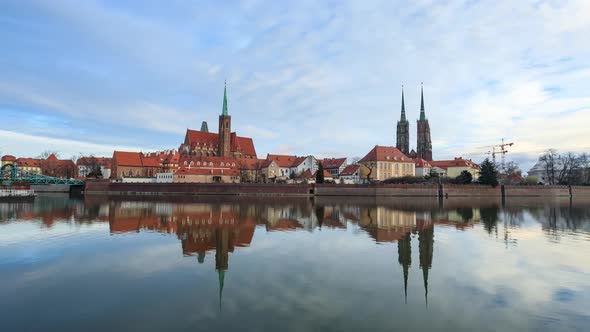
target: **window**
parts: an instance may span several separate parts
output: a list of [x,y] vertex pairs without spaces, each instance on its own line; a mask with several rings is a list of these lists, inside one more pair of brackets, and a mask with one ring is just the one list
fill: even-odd
[[201,164],[199,160],[197,163],[197,166],[200,166]]
[[235,163],[232,163],[231,166],[234,167],[235,167]]
[[193,166],[194,164],[192,160],[190,163],[190,166]]
[[184,165],[186,166],[187,165],[187,161],[184,161]]

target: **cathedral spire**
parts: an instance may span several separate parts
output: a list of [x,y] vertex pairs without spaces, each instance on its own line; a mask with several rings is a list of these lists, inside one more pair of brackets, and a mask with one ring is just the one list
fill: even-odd
[[224,83],[224,94],[223,103],[222,114],[223,116],[227,116],[228,115],[227,104],[226,84],[226,80]]
[[420,121],[422,121],[426,120],[425,113],[424,101],[423,92],[423,83],[421,83],[421,99],[420,116]]
[[405,108],[404,95],[403,84],[402,86],[402,91],[401,108],[401,121],[403,122],[407,121],[406,118]]
[[219,308],[221,312],[222,306],[222,295],[224,283],[224,279],[225,271],[221,269],[220,269],[216,271],[218,272],[219,293]]

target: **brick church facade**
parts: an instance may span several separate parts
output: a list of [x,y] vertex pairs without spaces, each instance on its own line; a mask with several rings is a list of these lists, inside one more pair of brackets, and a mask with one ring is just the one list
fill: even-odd
[[219,122],[218,133],[214,133],[208,132],[208,127],[206,123],[202,124],[201,130],[197,130],[187,129],[184,141],[179,148],[179,153],[185,157],[213,157],[236,158],[249,158],[256,159],[256,152],[252,138],[246,137],[239,137],[236,133],[231,131],[231,117],[228,112],[226,87],[224,87],[224,94],[222,112],[219,118]]

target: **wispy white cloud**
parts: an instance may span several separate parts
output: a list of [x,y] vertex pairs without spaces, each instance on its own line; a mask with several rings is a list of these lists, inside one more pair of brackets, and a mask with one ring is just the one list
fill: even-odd
[[[46,21],[65,29],[47,29],[34,35],[19,27],[27,25],[27,9],[16,3],[8,13],[21,23],[4,29],[11,52],[0,59],[0,70],[6,73],[0,91],[4,100],[15,100],[10,106],[38,107],[62,117],[82,119],[89,113],[101,113],[106,124],[126,125],[147,133],[155,141],[141,144],[159,145],[157,133],[178,134],[179,143],[185,127],[198,127],[201,121],[215,119],[220,109],[223,80],[227,78],[233,127],[239,133],[253,136],[258,151],[321,155],[327,152],[347,156],[364,155],[374,144],[393,145],[395,141],[395,122],[399,116],[400,84],[406,85],[406,106],[411,122],[411,142],[415,142],[415,121],[418,115],[420,82],[425,81],[426,112],[431,124],[436,159],[471,153],[477,146],[497,143],[503,137],[516,143],[513,150],[529,165],[539,151],[547,147],[577,151],[588,148],[582,143],[590,140],[585,125],[590,103],[587,93],[590,74],[590,47],[584,37],[590,33],[589,3],[583,0],[563,2],[419,1],[408,3],[385,1],[340,1],[332,4],[313,1],[284,2],[250,1],[233,5],[213,1],[198,4],[174,3],[157,8],[92,1],[65,1],[55,2],[33,1],[34,8],[42,14],[35,24]],[[46,53],[49,60],[60,65],[39,70],[31,53]],[[108,133],[126,138],[136,131]],[[18,38],[31,40],[30,44],[17,43]],[[45,45],[41,40],[52,40],[55,45]],[[68,74],[67,69],[75,70],[75,75]]]

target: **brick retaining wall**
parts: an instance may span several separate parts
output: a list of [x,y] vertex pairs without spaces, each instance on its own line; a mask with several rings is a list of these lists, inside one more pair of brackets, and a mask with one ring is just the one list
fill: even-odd
[[109,183],[106,185],[101,182],[87,182],[84,192],[90,194],[97,193],[120,194],[125,195],[160,195],[164,194],[185,195],[291,195],[295,196],[310,195],[310,185],[266,184],[225,184],[203,183]]
[[502,191],[501,186],[491,187],[493,186],[479,185],[462,185],[444,184],[442,189],[443,193],[443,197],[474,197],[495,196],[502,197]]
[[571,194],[573,197],[584,196],[590,196],[590,186],[572,186],[571,189]]
[[410,185],[398,184],[392,185],[386,184],[364,185],[325,184],[315,184],[315,195],[318,196],[397,196],[438,197],[439,185]]
[[527,186],[507,185],[503,187],[505,192],[505,197],[519,197],[542,196],[570,196],[569,186]]

